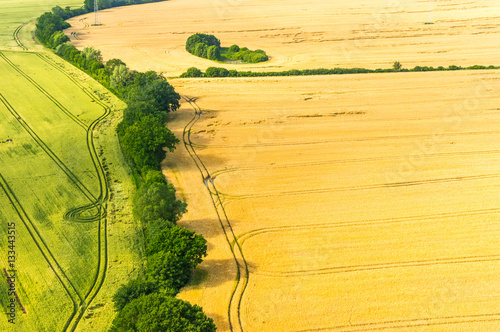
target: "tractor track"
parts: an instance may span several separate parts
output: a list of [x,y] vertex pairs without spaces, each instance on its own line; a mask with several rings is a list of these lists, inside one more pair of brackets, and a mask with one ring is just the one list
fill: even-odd
[[405,268],[442,265],[461,264],[492,262],[496,262],[500,261],[500,255],[486,255],[482,256],[472,256],[456,257],[411,261],[404,261],[388,263],[354,265],[342,266],[327,267],[319,269],[290,271],[275,271],[257,270],[251,272],[256,274],[271,277],[288,277],[311,276],[327,275],[332,274],[372,271],[391,269]]
[[67,276],[41,236],[38,230],[30,218],[6,181],[2,174],[0,174],[0,186],[5,193],[15,211],[29,233],[34,242],[65,290],[73,304],[73,310],[69,318],[66,322],[64,328],[66,332],[71,322],[76,315],[78,311],[83,299],[75,287]]
[[[65,217],[71,220],[85,222],[94,221],[98,221],[98,258],[97,267],[92,286],[87,292],[83,298],[78,294],[80,301],[79,307],[76,303],[76,299],[72,298],[73,302],[75,303],[73,312],[66,323],[63,331],[74,331],[88,307],[98,293],[105,279],[108,261],[107,252],[107,221],[106,217],[107,205],[107,201],[109,197],[109,189],[104,168],[98,155],[94,142],[94,131],[99,123],[110,114],[110,108],[99,99],[96,95],[89,91],[79,82],[56,64],[48,56],[35,53],[39,58],[63,74],[86,94],[104,110],[103,114],[92,122],[89,126],[86,125],[76,117],[42,87],[13,63],[0,51],[0,57],[51,101],[75,123],[86,131],[86,145],[96,172],[99,185],[99,195],[96,199],[84,186],[79,188],[80,181],[62,162],[53,152],[48,154],[49,149],[42,140],[36,141],[44,150],[58,165],[64,171],[77,187],[89,196],[95,199],[94,203],[68,211]],[[94,216],[87,217],[82,214],[90,208],[96,208],[99,212]],[[38,137],[32,130],[27,132],[34,138]],[[22,124],[28,125],[22,120],[18,121]],[[23,126],[26,131],[27,127]]]
[[[241,245],[239,244],[223,205],[221,198],[205,165],[196,152],[190,139],[191,131],[193,127],[202,115],[202,110],[196,103],[196,99],[183,96],[183,98],[193,109],[195,113],[193,117],[185,126],[183,132],[183,142],[185,148],[201,174],[202,180],[208,191],[224,235],[232,253],[237,269],[236,281],[231,294],[227,312],[230,331],[239,331],[243,332],[243,328],[240,311],[244,293],[248,284],[249,274],[248,265],[245,259]],[[234,310],[237,317],[232,314]]]
[[404,329],[422,327],[427,327],[458,324],[469,323],[487,322],[500,321],[500,313],[496,313],[492,314],[463,315],[457,316],[448,316],[432,318],[419,318],[404,320],[398,320],[370,323],[336,326],[312,329],[296,330],[296,332],[306,332],[327,331],[352,332],[371,331],[391,329]]
[[27,22],[25,23],[23,23],[17,27],[13,33],[13,37],[18,46],[24,51],[27,51],[28,49],[21,41],[19,37],[20,30],[29,23]]
[[395,182],[360,186],[344,187],[335,187],[316,189],[309,189],[273,192],[254,194],[227,194],[219,192],[220,195],[229,199],[244,199],[263,198],[281,196],[290,196],[303,195],[318,194],[334,192],[372,190],[388,188],[408,187],[426,185],[440,183],[458,182],[500,178],[500,173],[496,174],[487,174],[467,176],[460,176],[445,178],[411,181]]
[[500,154],[500,150],[495,149],[493,150],[463,151],[455,152],[419,154],[401,155],[360,158],[346,159],[336,159],[320,161],[301,162],[286,164],[278,164],[246,167],[224,168],[211,173],[212,178],[218,177],[225,174],[230,173],[250,172],[256,170],[283,169],[305,167],[323,166],[325,165],[342,164],[361,163],[400,160],[405,161],[414,158],[420,160],[420,158],[431,158],[440,157],[451,158],[459,156],[474,156],[483,155],[487,156]]
[[45,55],[37,53],[36,55],[42,60],[63,74],[78,87],[97,104],[103,108],[104,113],[98,118],[91,123],[87,130],[87,147],[91,156],[94,167],[98,176],[100,194],[98,199],[104,212],[103,217],[99,219],[98,244],[98,249],[99,255],[98,262],[98,266],[92,287],[88,291],[85,296],[86,305],[81,312],[78,318],[74,323],[70,331],[74,331],[87,308],[92,302],[103,285],[106,275],[108,262],[107,223],[106,213],[107,207],[107,201],[109,197],[109,188],[106,177],[106,173],[97,152],[94,142],[93,134],[95,129],[100,122],[110,114],[111,110],[109,106],[104,103],[93,93],[86,88],[76,79],[61,68],[52,60]]
[[349,139],[342,139],[322,140],[314,141],[292,142],[278,142],[276,139],[275,142],[261,142],[233,145],[229,144],[225,145],[219,144],[210,145],[197,143],[192,143],[194,147],[202,149],[205,148],[231,149],[238,148],[256,148],[300,146],[321,145],[337,144],[341,143],[360,142],[388,140],[411,139],[411,140],[426,139],[432,140],[438,137],[460,137],[467,136],[490,135],[496,135],[500,134],[500,131],[496,130],[487,130],[485,131],[453,132],[448,132],[437,135],[433,135],[432,133],[426,134],[393,135],[385,136],[378,136]]

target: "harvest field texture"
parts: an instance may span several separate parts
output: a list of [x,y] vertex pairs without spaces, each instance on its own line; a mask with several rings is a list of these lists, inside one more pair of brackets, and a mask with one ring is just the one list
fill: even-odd
[[[179,297],[202,306],[221,331],[497,331],[500,324],[500,307],[498,197],[499,92],[498,70],[478,71],[370,74],[334,76],[206,79],[202,78],[170,80],[185,101],[168,125],[182,139],[185,149],[178,149],[164,161],[164,172],[191,208],[179,223],[204,235],[209,244],[208,256],[197,270],[191,284],[181,292]],[[105,58],[121,57],[131,68],[157,70],[174,77],[192,66],[204,70],[214,63],[191,55],[184,50],[185,39],[195,33],[214,34],[227,45],[236,44],[266,51],[271,60],[260,64],[222,64],[226,69],[264,71],[344,67],[387,68],[399,60],[404,67],[498,65],[499,4],[490,0],[479,4],[463,1],[388,1],[320,2],[239,1],[228,5],[215,1],[173,1],[101,12],[104,26],[84,28],[79,17],[72,20],[73,41],[78,48],[91,45],[102,50]]]
[[264,63],[224,65],[228,70],[276,71],[303,69],[344,67],[387,68],[395,61],[400,61],[406,69],[416,66],[483,65],[500,64],[500,55],[497,47],[500,43],[500,3],[495,0],[476,2],[464,0],[447,1],[443,0],[425,1],[403,0],[394,1],[380,0],[327,1],[319,0],[308,1],[250,0],[223,1],[219,0],[170,0],[164,2],[110,9],[101,12],[102,26],[89,26],[93,19],[92,14],[72,18],[68,21],[73,26],[65,32],[78,48],[92,46],[102,51],[105,59],[119,58],[137,70],[153,70],[165,73],[169,77],[178,76],[193,66],[203,70],[214,65],[213,61],[190,55],[185,49],[186,39],[196,33],[214,34],[224,45],[245,46],[252,50],[260,49],[265,50],[270,59]]
[[[499,94],[498,71],[470,72],[369,74],[341,76],[244,79],[197,79],[175,80],[176,89],[184,94],[194,91],[201,97],[184,105],[172,126],[179,137],[183,133],[188,153],[180,150],[165,165],[165,170],[184,192],[191,207],[184,222],[204,234],[213,247],[198,273],[208,276],[204,283],[194,285],[180,294],[186,299],[202,305],[208,314],[212,312],[221,331],[362,331],[385,330],[432,331],[496,331],[500,323],[499,237],[497,188],[499,184]],[[238,263],[239,276],[234,271],[235,259]],[[210,180],[201,181],[200,172]]]

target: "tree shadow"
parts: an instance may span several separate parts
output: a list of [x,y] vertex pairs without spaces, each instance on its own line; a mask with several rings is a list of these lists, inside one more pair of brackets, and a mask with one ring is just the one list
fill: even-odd
[[233,282],[236,282],[237,274],[236,264],[234,259],[207,259],[193,271],[190,282],[186,286],[184,290],[200,288],[200,287],[207,288],[219,287],[220,285]]

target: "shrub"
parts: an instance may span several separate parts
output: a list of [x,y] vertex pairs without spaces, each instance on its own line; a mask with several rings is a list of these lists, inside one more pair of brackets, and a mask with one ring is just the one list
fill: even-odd
[[207,58],[210,60],[219,60],[220,58],[220,49],[218,46],[212,45],[213,46],[209,46],[207,50]]
[[[156,182],[149,185],[143,184],[136,194],[134,202],[134,215],[145,224],[147,233],[150,222],[151,223],[160,222],[169,228],[175,225],[175,224],[186,211],[187,204],[176,199],[176,191],[172,184],[164,182]],[[163,223],[166,219],[170,224]]]
[[189,77],[202,77],[204,76],[202,72],[202,71],[195,67],[190,67],[186,72],[181,75],[182,78]]
[[195,50],[196,45],[200,43],[205,45],[207,47],[211,46],[215,46],[220,47],[220,41],[215,37],[216,36],[197,33],[189,37],[186,42],[186,50],[190,53],[196,55]]
[[234,53],[239,52],[240,50],[239,46],[235,44],[231,46],[230,46],[228,50],[229,52]]
[[208,67],[205,73],[206,78],[207,77],[227,77],[229,73],[229,72],[227,69],[218,67]]
[[139,332],[162,331],[204,332],[216,332],[216,327],[212,319],[207,317],[199,306],[190,304],[187,302],[173,297],[155,293],[155,294],[144,295],[130,302],[121,310],[113,321],[110,332],[136,331]]
[[[127,284],[122,285],[113,296],[113,300],[115,308],[118,311],[122,310],[128,303],[142,295],[147,295],[156,292],[158,289],[158,285],[152,281],[148,281],[142,278],[131,279]],[[176,295],[173,291],[171,295]]]
[[51,47],[55,49],[60,45],[70,40],[62,31],[58,31],[54,33],[53,33],[48,42],[48,43]]
[[402,65],[399,61],[395,61],[393,64],[393,70],[394,72],[398,72],[401,71],[402,67]]
[[206,44],[199,42],[201,43],[197,43],[194,49],[194,50],[193,54],[199,57],[206,58],[207,50]]

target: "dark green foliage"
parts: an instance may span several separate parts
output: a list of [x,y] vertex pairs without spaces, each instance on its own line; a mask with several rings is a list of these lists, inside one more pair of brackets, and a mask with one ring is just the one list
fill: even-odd
[[112,74],[115,68],[121,65],[125,66],[126,68],[126,64],[120,59],[119,59],[113,58],[115,59],[111,59],[106,62],[105,67],[107,74],[110,75]]
[[45,45],[50,46],[49,41],[51,37],[54,33],[62,30],[69,27],[69,24],[66,22],[59,16],[51,12],[46,12],[37,19],[35,35],[41,43]]
[[240,49],[238,45],[234,44],[235,45],[230,46],[228,50],[228,52],[235,53],[240,51]]
[[186,42],[186,50],[190,53],[199,57],[206,58],[212,60],[219,60],[220,56],[220,42],[214,35],[198,34],[191,35]]
[[161,119],[150,115],[146,115],[130,126],[126,128],[125,132],[121,138],[122,147],[125,154],[133,160],[138,169],[142,169],[145,165],[153,168],[157,167],[164,158],[166,153],[163,148],[167,148],[171,152],[175,149],[175,145],[180,141],[168,130]]
[[[293,70],[278,72],[262,72],[240,71],[236,71],[232,70],[227,72],[224,68],[210,67],[206,71],[202,76],[189,76],[188,72],[182,73],[182,77],[243,77],[254,77],[277,76],[299,76],[322,75],[336,75],[351,74],[374,73],[383,73],[394,72],[394,68],[379,69],[353,68],[340,68],[326,69],[322,68],[318,69]],[[436,71],[466,70],[487,69],[500,69],[498,66],[480,66],[478,65],[466,67],[467,68],[452,65],[447,68],[441,66],[436,68],[432,67],[425,67],[417,66],[412,69],[406,69],[402,68],[400,72]]]
[[184,77],[203,77],[203,73],[198,68],[194,67],[190,67],[187,71],[180,76],[181,78]]
[[174,288],[172,289],[178,290],[184,286],[189,282],[191,275],[191,270],[189,265],[182,261],[172,252],[167,252],[161,251],[152,255],[148,256],[147,271],[149,277],[163,287]]
[[225,57],[236,60],[240,60],[244,62],[251,63],[253,63],[264,62],[268,60],[268,57],[264,51],[259,49],[254,51],[252,51],[245,47],[233,53],[232,54],[231,47],[228,51],[229,53],[224,54]]
[[152,171],[147,172],[143,178],[144,178],[144,185],[148,186],[153,184],[156,183],[164,183],[165,181],[165,177],[161,171],[154,170],[150,170]]
[[73,16],[71,9],[68,7],[67,7],[64,9],[59,6],[56,6],[52,8],[52,13],[60,17],[64,20],[65,20]]
[[211,35],[197,33],[189,37],[186,42],[186,50],[190,53],[194,54],[195,49],[196,45],[200,43],[205,45],[208,49],[209,46],[215,46],[220,47],[220,42],[215,36]]
[[207,56],[207,48],[206,44],[202,43],[197,43],[194,49],[194,50],[193,54],[199,57],[206,58]]
[[180,101],[180,96],[166,80],[163,76],[159,75],[152,71],[144,73],[135,73],[134,82],[127,91],[127,98],[128,102],[145,102],[149,104],[149,106],[153,108],[152,112],[156,113],[176,111],[180,106],[179,99]]
[[110,332],[193,332],[212,332],[217,331],[212,319],[207,317],[199,306],[189,304],[188,302],[172,297],[159,294],[151,294],[149,295],[144,295],[130,302],[119,312],[112,325]]
[[[142,295],[147,295],[158,291],[158,284],[150,280],[149,281],[142,278],[131,279],[127,284],[122,285],[113,296],[113,300],[115,308],[118,311],[122,310],[128,303]],[[172,289],[172,296],[176,295]]]
[[218,67],[208,67],[205,73],[206,78],[207,77],[226,77],[229,75],[229,71],[227,69]]
[[210,60],[220,60],[220,47],[218,47],[214,45],[210,46],[209,46],[207,50],[207,58]]
[[165,229],[155,235],[148,245],[146,253],[149,256],[162,251],[173,253],[181,261],[191,268],[194,268],[204,260],[202,258],[206,256],[207,246],[207,241],[200,235],[196,235],[196,233],[179,226],[173,226],[175,227]]
[[134,203],[134,215],[144,223],[146,230],[146,234],[148,231],[148,225],[159,220],[166,220],[170,222],[170,226],[174,225],[186,211],[187,204],[176,199],[175,190],[172,184],[168,184],[164,181],[162,182],[153,182],[150,184],[143,184],[137,192]]

